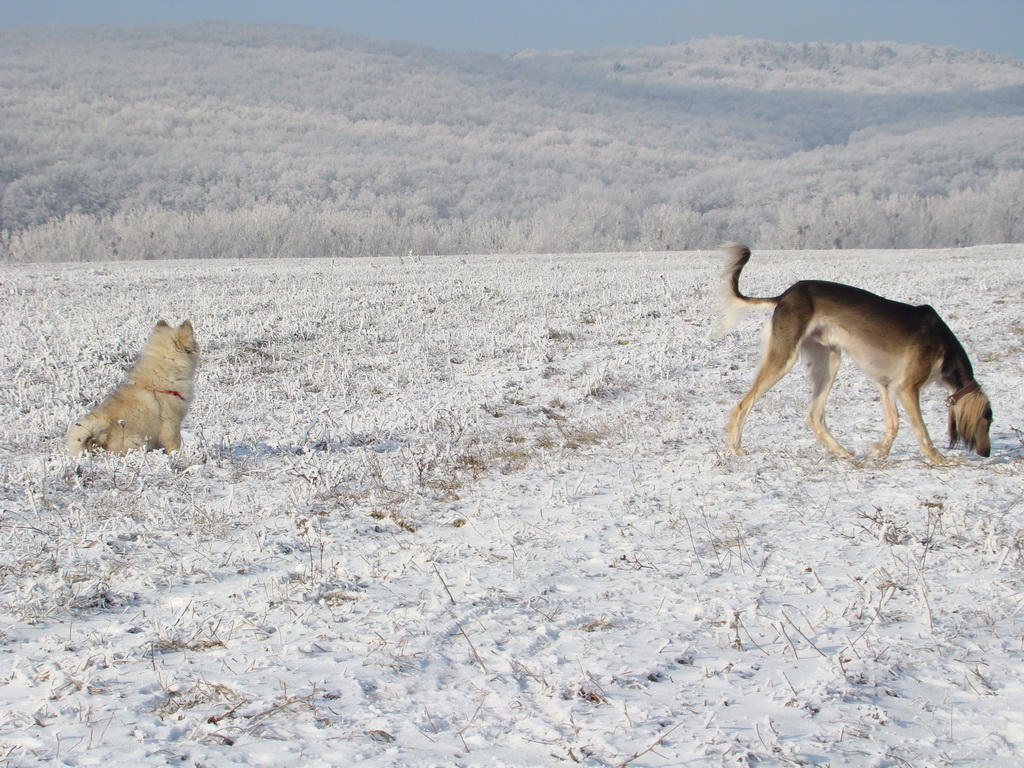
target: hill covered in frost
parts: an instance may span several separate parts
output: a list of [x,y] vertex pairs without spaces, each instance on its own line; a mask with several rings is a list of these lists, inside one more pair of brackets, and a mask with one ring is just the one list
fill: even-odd
[[509,57],[443,51],[307,28],[204,23],[188,26],[45,28],[0,31],[0,186],[0,227],[10,259],[356,255],[646,249],[709,247],[728,236],[774,247],[951,246],[1021,240],[1024,163],[1019,134],[1024,105],[1024,61],[978,52],[881,43],[793,45],[737,38],[712,38],[655,48],[565,52],[524,52]]

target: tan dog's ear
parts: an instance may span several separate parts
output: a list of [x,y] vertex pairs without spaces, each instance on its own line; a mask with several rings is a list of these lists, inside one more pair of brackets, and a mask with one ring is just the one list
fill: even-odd
[[156,323],[155,328],[168,328],[170,327],[165,321],[161,319]]

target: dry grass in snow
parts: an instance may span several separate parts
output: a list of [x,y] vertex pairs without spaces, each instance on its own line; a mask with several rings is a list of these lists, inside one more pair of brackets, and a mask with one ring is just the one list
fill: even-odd
[[[721,256],[702,253],[5,267],[0,302],[0,757],[5,765],[338,765],[847,766],[1012,765],[1024,746],[1022,576],[1024,557],[1020,373],[1024,362],[1024,263],[1019,245],[949,251],[757,252],[743,277],[749,293],[769,295],[804,277],[842,280],[906,301],[933,304],[962,340],[995,407],[992,456],[936,468],[925,463],[905,425],[887,461],[845,461],[825,454],[804,424],[809,385],[797,372],[783,380],[752,412],[742,458],[723,454],[724,415],[747,388],[757,362],[760,319],[753,314],[731,335],[712,343]],[[67,424],[113,388],[160,317],[172,322],[192,318],[204,354],[181,453],[71,459],[62,452]],[[841,371],[828,411],[834,433],[861,454],[881,434],[882,416],[874,386],[847,363]],[[930,389],[923,398],[929,428],[942,442],[942,392]]]

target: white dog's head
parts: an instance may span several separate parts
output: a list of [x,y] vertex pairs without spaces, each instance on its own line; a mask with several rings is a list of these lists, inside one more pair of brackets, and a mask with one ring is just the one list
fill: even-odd
[[172,390],[188,403],[191,399],[194,375],[199,361],[199,351],[191,322],[187,320],[176,328],[160,320],[154,327],[140,356],[129,373],[128,382],[153,391]]

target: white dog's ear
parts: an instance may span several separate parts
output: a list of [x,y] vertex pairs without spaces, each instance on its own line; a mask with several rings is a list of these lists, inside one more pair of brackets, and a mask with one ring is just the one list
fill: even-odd
[[197,349],[194,337],[194,330],[190,320],[185,320],[178,328],[176,334],[176,342],[179,347],[188,351],[193,352]]

